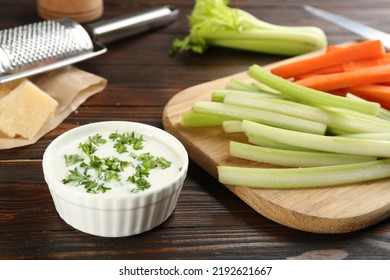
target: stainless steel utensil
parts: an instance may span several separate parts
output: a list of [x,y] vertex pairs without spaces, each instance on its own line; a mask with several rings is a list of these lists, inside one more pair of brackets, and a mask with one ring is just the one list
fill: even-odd
[[365,25],[358,22],[336,14],[320,9],[312,7],[313,6],[304,5],[304,9],[309,12],[319,17],[342,27],[367,39],[377,40],[381,40],[385,48],[390,49],[390,35],[386,33],[371,27]]
[[4,83],[26,77],[52,70],[97,56],[106,52],[107,48],[103,45],[105,44],[168,24],[178,16],[179,11],[175,7],[168,5],[156,7],[122,16],[107,20],[103,20],[83,27],[75,21],[67,19],[44,21],[8,29],[0,30],[0,83]]

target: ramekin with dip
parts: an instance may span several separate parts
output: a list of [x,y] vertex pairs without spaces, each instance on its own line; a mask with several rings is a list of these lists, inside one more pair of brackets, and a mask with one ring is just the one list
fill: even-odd
[[171,215],[176,205],[188,168],[188,155],[183,145],[174,137],[165,131],[147,124],[123,121],[107,121],[84,125],[68,131],[56,138],[47,148],[43,156],[43,172],[57,211],[62,219],[71,226],[81,231],[94,235],[108,237],[120,237],[138,234],[149,230],[161,224]]

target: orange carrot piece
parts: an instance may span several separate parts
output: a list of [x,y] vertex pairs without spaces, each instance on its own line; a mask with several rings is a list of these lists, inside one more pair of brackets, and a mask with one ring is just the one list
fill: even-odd
[[307,87],[323,91],[327,91],[360,85],[383,83],[390,82],[390,64],[388,65],[384,65],[373,67],[360,69],[352,71],[332,74],[315,76],[300,80],[296,81],[296,83]]
[[363,59],[373,59],[382,57],[382,56],[385,51],[381,41],[377,40],[368,40],[338,49],[330,51],[320,55],[301,60],[294,61],[290,63],[278,66],[270,70],[272,73],[284,78],[290,78],[299,76],[320,69],[351,61]]
[[336,50],[338,50],[344,47],[333,45],[329,45],[328,47],[327,45],[326,52],[330,52]]
[[373,67],[388,64],[390,64],[390,57],[388,57],[384,56],[384,57],[377,59],[369,59],[353,61],[348,62],[343,64],[343,70],[346,71],[351,71],[364,68]]
[[383,108],[390,109],[390,86],[373,84],[369,84],[371,85],[365,85],[347,88],[347,91],[366,100],[374,102],[380,103]]
[[320,69],[315,71],[298,76],[297,75],[294,79],[295,81],[306,78],[314,76],[329,74],[344,72],[344,65],[340,64],[338,65],[331,66],[324,68]]

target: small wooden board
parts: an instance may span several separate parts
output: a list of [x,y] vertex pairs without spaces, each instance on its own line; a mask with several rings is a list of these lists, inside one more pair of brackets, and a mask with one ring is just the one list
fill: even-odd
[[[225,186],[260,214],[274,221],[286,226],[304,231],[319,233],[341,233],[350,232],[362,229],[384,220],[390,216],[390,179],[336,187],[309,189],[288,190],[266,189],[258,189],[240,186]],[[183,112],[190,110],[195,101],[202,100],[210,100],[212,90],[224,87],[230,79],[235,78],[242,80],[250,80],[245,71],[237,74],[226,77],[188,88],[175,95],[166,105],[163,116],[163,124],[165,129],[180,140],[186,148],[190,158],[218,180],[217,165],[254,166],[266,166],[265,164],[255,163],[251,161],[236,159],[229,156],[228,145],[230,140],[246,142],[246,136],[239,134],[227,135],[219,127],[205,128],[184,128],[179,123],[179,115]],[[271,68],[277,64],[267,66]]]

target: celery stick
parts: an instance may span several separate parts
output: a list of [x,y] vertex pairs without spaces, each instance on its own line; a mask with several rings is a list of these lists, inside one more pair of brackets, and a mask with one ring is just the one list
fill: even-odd
[[252,65],[248,71],[248,75],[257,80],[281,92],[305,103],[306,103],[318,106],[325,106],[338,107],[358,111],[370,115],[378,115],[380,106],[378,103],[350,99],[330,94],[320,91],[308,88],[279,77],[273,74],[269,71],[257,65]]
[[358,133],[381,132],[390,132],[390,122],[381,118],[360,113],[354,111],[337,108],[323,107],[328,113],[329,119],[326,123],[329,129],[341,130],[347,133]]
[[386,109],[381,107],[379,112],[378,117],[385,120],[390,120],[390,111]]
[[295,146],[321,151],[350,154],[374,156],[379,157],[390,157],[390,141],[386,141],[365,139],[357,139],[338,136],[330,136],[318,135],[272,127],[267,125],[261,124],[246,120],[242,122],[243,131],[247,134],[254,134],[278,142]]
[[[390,120],[390,111],[382,107],[381,107],[377,116],[382,119],[386,120]],[[368,102],[368,101],[353,94],[349,93],[347,93],[346,96],[346,98],[358,100],[364,101]]]
[[187,111],[189,112],[184,112],[180,114],[179,121],[179,123],[185,127],[204,127],[217,126],[221,126],[223,122],[229,119],[225,117],[207,114],[193,112],[191,111]]
[[234,105],[264,110],[287,115],[295,117],[312,121],[325,123],[329,122],[329,117],[327,113],[323,110],[319,108],[290,101],[286,100],[272,99],[268,98],[263,98],[259,96],[255,96],[233,95],[227,94],[224,99],[224,103]]
[[236,133],[243,132],[242,126],[241,125],[242,121],[232,120],[227,120],[229,121],[225,121],[222,123],[222,127],[224,131],[224,132],[229,133]]
[[385,159],[367,162],[339,165],[315,167],[297,168],[255,168],[224,166],[218,166],[218,174],[220,182],[227,185],[235,185],[262,188],[280,188],[284,189],[299,188],[309,188],[341,185],[362,182],[390,177],[390,159]]
[[[285,37],[290,35],[295,36],[303,35],[309,39],[311,39],[300,30],[292,34],[290,30],[275,30],[271,32],[249,32],[243,36],[238,40],[234,38],[230,38],[238,33],[234,31],[227,31],[220,34],[214,38],[207,37],[208,34],[204,33],[198,35],[205,37],[211,45],[236,49],[266,53],[273,54],[278,54],[288,56],[295,56],[313,51],[313,46],[319,42],[315,36],[310,44],[301,40],[292,41]],[[271,38],[275,34],[281,38]]]
[[225,89],[236,90],[244,91],[257,92],[262,92],[258,88],[254,86],[237,79],[232,79],[225,85]]
[[254,82],[250,84],[252,85],[258,89],[263,92],[265,92],[273,94],[281,94],[280,92],[262,83],[258,82]]
[[362,139],[364,139],[381,140],[390,141],[390,133],[355,133],[353,134],[345,134],[339,137],[355,138]]
[[229,118],[239,120],[245,119],[270,125],[300,131],[304,131],[309,133],[324,134],[327,126],[322,123],[301,119],[285,115],[262,110],[241,107],[217,102],[207,101],[198,101],[193,105],[192,109],[194,112],[210,114]]
[[227,95],[238,96],[259,97],[277,99],[283,98],[283,96],[279,95],[272,94],[260,92],[255,92],[238,90],[222,89],[215,89],[217,90],[213,90],[211,96],[211,100],[217,102],[223,102],[225,98]]
[[316,27],[306,26],[284,26],[267,23],[255,17],[246,11],[236,8],[232,8],[228,6],[229,1],[223,0],[196,0],[194,8],[188,18],[189,19],[190,29],[189,35],[182,39],[173,40],[171,52],[191,50],[198,53],[202,53],[210,46],[214,45],[253,51],[285,55],[296,55],[324,48],[328,42],[325,33],[320,29]]
[[[311,150],[304,147],[299,147],[271,140],[267,138],[252,134],[245,134],[248,138],[248,142],[255,145],[260,146],[272,148],[288,150],[304,151],[308,151]],[[242,130],[242,125],[241,128]]]
[[229,144],[230,155],[235,157],[271,164],[292,167],[309,167],[320,166],[337,165],[361,162],[374,161],[377,157],[367,156],[362,156],[347,154],[332,153],[312,151],[297,151],[278,149],[264,147],[231,141]]

